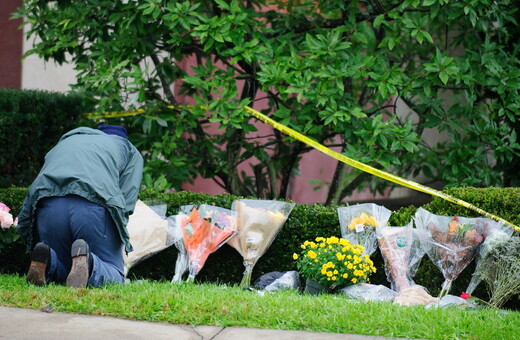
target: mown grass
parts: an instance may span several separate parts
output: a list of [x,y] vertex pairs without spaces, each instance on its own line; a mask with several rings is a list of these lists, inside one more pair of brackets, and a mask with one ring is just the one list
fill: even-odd
[[422,306],[406,307],[380,302],[362,302],[339,295],[305,295],[295,291],[280,291],[262,296],[255,291],[244,290],[236,286],[214,284],[186,283],[174,285],[167,282],[155,282],[145,281],[99,288],[76,289],[55,285],[36,287],[26,283],[24,277],[13,275],[0,275],[0,305],[4,306],[37,309],[49,308],[54,311],[123,318],[127,319],[189,325],[193,326],[206,325],[223,327],[234,326],[273,329],[298,330],[406,338],[437,339],[513,339],[520,335],[520,312],[494,309],[442,308],[427,309]]

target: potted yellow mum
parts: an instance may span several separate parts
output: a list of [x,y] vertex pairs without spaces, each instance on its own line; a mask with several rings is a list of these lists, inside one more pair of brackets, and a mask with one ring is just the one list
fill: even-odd
[[294,253],[293,258],[296,262],[297,267],[301,276],[306,279],[306,286],[305,291],[312,294],[316,294],[320,291],[333,291],[356,283],[367,282],[370,275],[377,272],[369,255],[363,254],[364,250],[363,246],[356,244],[351,244],[351,242],[345,239],[332,236],[327,238],[322,237],[318,237],[313,241],[306,241],[300,246],[302,250],[300,254]]

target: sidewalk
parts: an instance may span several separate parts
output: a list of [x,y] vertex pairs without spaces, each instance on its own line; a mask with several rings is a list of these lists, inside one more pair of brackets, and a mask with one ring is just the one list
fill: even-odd
[[47,312],[40,310],[0,307],[0,339],[68,339],[81,340],[92,339],[115,340],[123,339],[128,340],[139,339],[212,340],[251,340],[255,339],[288,340],[296,339],[301,340],[317,340],[321,339],[332,340],[383,340],[391,338],[344,334],[262,329],[235,327],[225,327],[203,326],[192,327],[185,325],[175,325],[127,320],[108,317],[89,316],[56,312]]

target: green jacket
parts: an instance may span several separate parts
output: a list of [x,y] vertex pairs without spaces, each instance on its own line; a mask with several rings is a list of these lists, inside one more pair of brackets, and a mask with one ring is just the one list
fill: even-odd
[[66,196],[70,194],[77,195],[107,208],[117,227],[119,234],[127,252],[133,251],[126,226],[129,218],[135,207],[142,178],[143,159],[140,153],[127,139],[114,135],[110,135],[98,130],[85,127],[81,127],[65,133],[56,145],[47,153],[44,164],[38,175],[30,187],[19,215],[19,232],[27,243],[28,248],[32,249],[35,232],[33,227],[37,202],[44,197]]

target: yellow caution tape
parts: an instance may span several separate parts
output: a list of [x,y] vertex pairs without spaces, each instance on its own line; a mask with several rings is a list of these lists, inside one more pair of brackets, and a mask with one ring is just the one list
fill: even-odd
[[519,227],[499,217],[489,213],[469,203],[429,187],[423,185],[385,172],[365,164],[352,159],[334,151],[311,139],[297,132],[286,126],[279,123],[257,111],[247,106],[244,108],[250,115],[268,124],[287,135],[304,143],[333,158],[346,164],[363,171],[411,189],[439,197],[443,199],[467,208],[496,221],[510,226],[515,230],[520,232]]
[[[145,113],[149,110],[139,109],[124,111],[115,111],[99,113],[94,112],[85,114],[85,118],[95,119],[106,118],[113,118],[129,116],[133,116]],[[180,106],[167,106],[168,109],[185,109],[190,110],[196,107],[192,105],[182,105]],[[201,107],[204,108],[206,107]]]
[[[515,231],[520,232],[520,228],[508,221],[485,211],[469,203],[434,189],[413,181],[407,180],[397,176],[380,170],[345,156],[332,150],[313,140],[297,132],[292,129],[273,120],[248,106],[243,107],[252,116],[268,124],[287,135],[300,141],[335,159],[360,170],[414,190],[433,195],[469,209],[498,222],[511,226]],[[105,118],[111,118],[136,115],[145,113],[147,110],[139,109],[127,111],[117,111],[101,113],[90,113],[85,115],[85,117],[94,119]],[[196,106],[191,105],[185,105],[181,106],[168,106],[169,109],[191,109]]]

